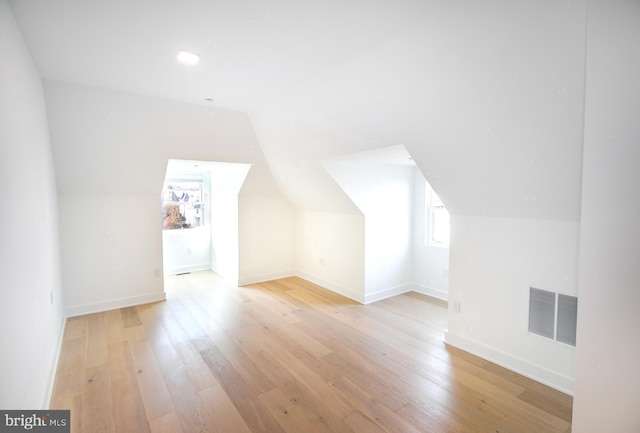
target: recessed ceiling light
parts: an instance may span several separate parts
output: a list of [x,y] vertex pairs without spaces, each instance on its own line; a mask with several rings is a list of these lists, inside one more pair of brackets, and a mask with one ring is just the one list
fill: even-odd
[[177,60],[180,62],[186,65],[193,65],[197,64],[200,58],[201,57],[197,54],[187,51],[181,51],[178,53]]
[[208,102],[214,102],[214,99],[209,97],[203,99],[205,100],[203,101]]

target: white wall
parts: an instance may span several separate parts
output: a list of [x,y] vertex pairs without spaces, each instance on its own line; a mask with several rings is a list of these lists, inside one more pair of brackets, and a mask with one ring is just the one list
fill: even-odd
[[211,263],[211,268],[232,284],[237,285],[239,278],[239,214],[238,195],[250,168],[249,164],[218,163],[211,171],[211,242],[212,246]]
[[356,301],[364,303],[365,299],[365,257],[364,253],[365,235],[364,216],[355,214],[298,210],[296,214],[296,267],[298,275],[308,280],[325,287]]
[[359,137],[352,135],[350,131],[326,118],[307,113],[300,107],[287,105],[283,106],[273,103],[265,110],[251,111],[251,121],[254,128],[267,164],[280,194],[298,209],[326,212],[349,213],[358,213],[357,209],[319,162],[324,158],[346,153],[352,146],[361,149],[365,142]]
[[0,288],[0,345],[2,352],[0,359],[0,407],[6,409],[43,409],[47,407],[53,383],[58,352],[63,330],[63,295],[61,289],[56,190],[42,82],[6,1],[0,0],[0,115],[0,180],[3,208],[0,229],[0,273],[2,277]]
[[65,294],[65,311],[68,317],[164,299],[162,272],[161,215],[159,195],[139,195],[63,195],[59,197],[60,209],[60,234],[62,241],[62,271]]
[[576,433],[623,432],[640,432],[640,375],[637,370],[640,355],[640,315],[638,311],[640,304],[640,206],[638,190],[640,183],[640,81],[640,3],[629,1],[594,0],[589,3],[587,74],[582,211],[580,249],[579,299],[575,394],[572,431]]
[[426,237],[426,180],[420,171],[416,167],[414,178],[413,227],[413,274],[412,278],[414,291],[444,300],[448,300],[449,284],[449,248],[447,247],[429,245],[425,243]]
[[[213,268],[232,283],[241,285],[295,275],[295,210],[278,193],[273,184],[265,181],[270,177],[265,163],[250,165],[204,161],[179,161],[173,160],[169,163],[167,177],[182,179],[199,178],[204,179],[204,226],[185,230],[163,230],[163,250],[165,275]],[[214,218],[216,226],[211,226]]]
[[363,214],[365,223],[365,287],[364,298],[367,303],[412,290],[412,265],[413,179],[415,168],[411,165],[388,164],[376,161],[355,161],[346,159],[323,160],[323,166]]
[[182,273],[206,270],[211,268],[211,227],[208,223],[207,225],[185,229],[162,229],[162,236],[163,264],[164,275],[173,275]]
[[[577,292],[578,240],[579,223],[570,221],[553,221],[452,215],[450,258],[449,325],[446,342],[569,393],[573,390],[575,348],[528,333],[528,300],[529,286],[575,296]],[[460,302],[460,313],[453,311],[454,302]]]
[[[272,136],[269,154],[290,153],[292,159],[306,159],[315,152],[323,158],[401,143],[405,146],[427,179],[453,213],[518,218],[533,218],[559,220],[579,220],[583,118],[585,27],[585,0],[552,1],[463,0],[454,2],[421,2],[430,9],[424,20],[397,33],[366,50],[305,80],[298,81],[291,97],[290,110],[283,113],[279,123],[268,121],[284,130],[296,128],[297,147],[282,134]],[[294,179],[292,188],[302,189],[306,179],[291,173],[286,179]],[[280,177],[279,166],[274,162],[274,176]]]
[[296,223],[296,214],[294,208],[279,195],[262,195],[246,194],[240,193],[239,200],[239,284],[242,285],[295,275]]
[[[276,194],[270,172],[266,168],[247,114],[98,88],[47,81],[45,85],[47,107],[50,118],[52,147],[57,179],[63,225],[61,236],[63,259],[63,283],[70,296],[66,305],[68,314],[77,314],[98,309],[119,307],[133,301],[141,301],[163,297],[160,194],[168,159],[215,161],[219,165],[214,172],[223,177],[211,180],[218,187],[217,203],[213,201],[212,212],[218,219],[220,230],[212,233],[214,247],[211,266],[236,285],[239,277],[238,224],[238,193],[250,164],[256,161],[257,170],[251,177],[251,192],[257,194]],[[228,180],[223,173],[225,165],[242,166],[242,179]],[[140,261],[138,270],[131,269],[134,251]],[[274,269],[261,268],[261,274],[282,271],[279,265]],[[132,260],[116,260],[121,254]],[[276,203],[274,212],[279,212],[280,203]]]

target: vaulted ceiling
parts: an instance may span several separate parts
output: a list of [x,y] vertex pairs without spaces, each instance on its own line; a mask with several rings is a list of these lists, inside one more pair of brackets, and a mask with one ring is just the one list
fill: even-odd
[[[341,211],[353,208],[318,162],[325,158],[388,147],[405,148],[454,214],[571,220],[579,220],[585,72],[585,0],[566,1],[450,0],[249,1],[161,0],[14,0],[10,4],[44,80],[66,82],[245,113],[252,124],[261,154],[282,194],[298,207]],[[178,50],[196,51],[202,58],[196,67],[187,67],[175,61]]]

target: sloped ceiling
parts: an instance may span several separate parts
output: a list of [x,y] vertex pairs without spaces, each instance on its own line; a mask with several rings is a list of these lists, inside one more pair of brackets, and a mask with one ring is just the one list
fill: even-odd
[[[583,118],[586,0],[566,1],[397,1],[265,1],[75,0],[17,0],[10,3],[43,78],[113,89],[248,113],[263,156],[281,193],[299,208],[354,212],[353,205],[321,168],[319,159],[403,144],[453,214],[579,220]],[[192,69],[176,63],[175,56],[182,48],[200,53],[201,63]]]

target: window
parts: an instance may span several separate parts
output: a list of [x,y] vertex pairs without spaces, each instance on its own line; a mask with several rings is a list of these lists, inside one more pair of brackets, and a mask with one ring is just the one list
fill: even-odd
[[450,215],[442,202],[430,185],[426,182],[426,194],[425,196],[426,210],[425,214],[426,218],[426,244],[429,245],[448,247],[450,235]]
[[202,186],[202,181],[194,180],[167,180],[163,187],[162,198],[163,220],[163,229],[181,229],[198,227],[203,225]]

